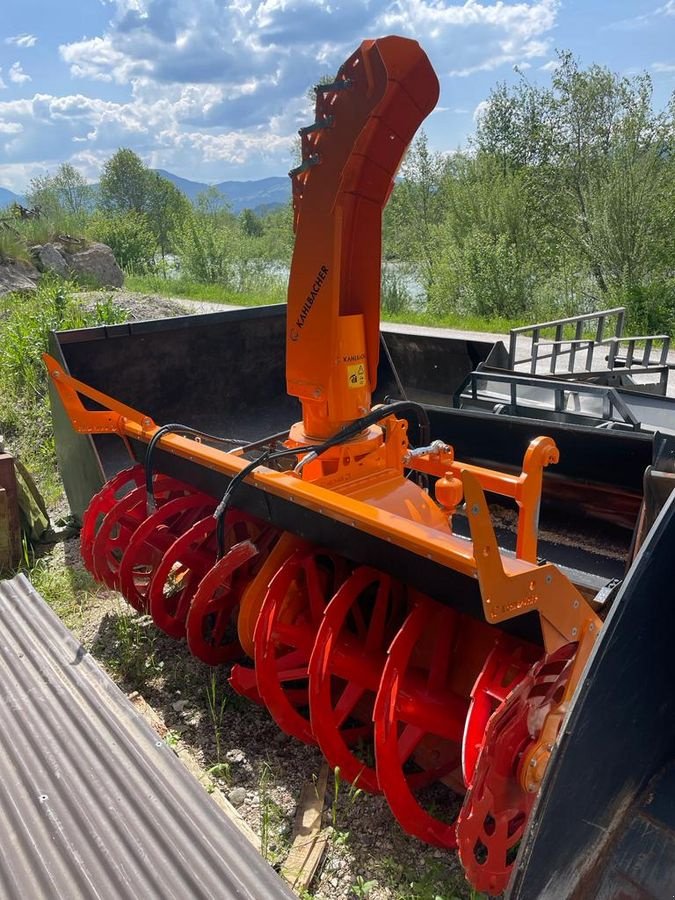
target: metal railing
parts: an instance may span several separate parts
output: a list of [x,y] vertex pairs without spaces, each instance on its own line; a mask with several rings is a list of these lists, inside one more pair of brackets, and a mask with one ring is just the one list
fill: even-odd
[[[568,356],[567,371],[573,372],[579,350],[585,349],[586,356],[585,367],[589,371],[592,365],[595,346],[606,343],[609,330],[608,326],[614,320],[610,339],[622,338],[625,319],[625,307],[620,307],[511,329],[509,347],[509,367],[515,370],[517,366],[529,363],[530,374],[535,374],[540,362],[550,359],[550,374],[556,374],[558,360],[562,357]],[[530,355],[518,358],[517,353],[518,338],[530,335]],[[542,341],[542,332],[546,332],[554,330],[553,340]],[[574,337],[565,339],[565,329],[569,326],[574,326]],[[591,329],[595,332],[593,337],[584,337],[584,331]],[[541,352],[548,347],[552,348],[549,353]],[[569,349],[564,349],[565,344],[569,344]]]
[[[483,406],[488,402],[504,408],[500,411],[511,415],[524,414],[535,409],[539,412],[546,410],[557,415],[586,420],[594,419],[602,423],[617,422],[635,430],[641,430],[641,424],[621,395],[612,387],[582,382],[571,385],[567,382],[541,377],[532,378],[525,375],[478,371],[470,373],[453,396],[453,407],[465,409],[467,402]],[[599,401],[596,409],[582,407],[583,396]],[[504,386],[504,392],[489,391],[490,383]],[[531,396],[524,398],[518,394],[527,389]]]

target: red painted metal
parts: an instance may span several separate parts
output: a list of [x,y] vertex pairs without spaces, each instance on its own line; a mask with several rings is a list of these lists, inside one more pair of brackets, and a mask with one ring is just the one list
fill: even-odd
[[490,717],[527,673],[540,654],[536,647],[527,648],[508,639],[507,635],[502,635],[487,659],[471,693],[471,702],[466,722],[462,746],[462,770],[465,784],[470,785],[473,779],[476,763],[485,739],[485,734]]
[[370,792],[379,792],[380,788],[375,767],[369,760],[372,756],[373,708],[389,644],[403,621],[406,611],[406,599],[403,585],[386,574],[362,565],[349,576],[326,607],[315,641],[309,665],[309,696],[312,731],[330,766],[339,768],[342,779]]
[[166,633],[178,638],[185,636],[185,622],[191,603],[200,581],[213,564],[217,554],[216,541],[216,521],[211,513],[215,508],[215,501],[208,515],[197,521],[174,541],[164,554],[156,568],[149,586],[147,601],[150,614],[157,625]]
[[[157,616],[173,620],[173,627],[185,634],[190,652],[206,664],[214,666],[225,663],[243,655],[237,634],[237,617],[241,596],[269,552],[278,535],[277,530],[238,510],[229,510],[225,516],[225,536],[224,545],[227,551],[222,558],[213,564],[216,554],[215,520],[212,518],[201,527],[195,526],[193,536],[185,535],[182,546],[175,545],[167,554],[167,559],[181,559],[185,564],[194,565],[195,574],[207,562],[197,583],[193,580],[178,604],[167,607],[165,596],[159,597],[159,589],[163,590],[162,577],[159,573],[151,588],[151,606],[157,591]],[[255,553],[234,552],[242,542],[250,543]]]
[[[136,528],[123,554],[117,578],[121,592],[130,604],[140,612],[149,611],[148,595],[151,581],[165,553],[182,534],[215,508],[216,504],[212,498],[200,493],[193,493],[167,501]],[[183,572],[175,572],[176,579],[181,580]],[[155,619],[155,623],[162,628],[161,623]]]
[[[325,607],[348,573],[345,560],[327,550],[313,548],[295,552],[281,566],[271,581],[261,607],[254,634],[254,658],[258,692],[277,724],[287,733],[306,743],[315,743],[310,720],[308,694],[308,665],[315,638]],[[233,686],[236,690],[237,676],[233,670]]]
[[457,821],[457,839],[459,856],[469,881],[477,889],[493,895],[501,894],[507,886],[518,845],[537,794],[525,791],[521,785],[518,771],[520,762],[526,750],[538,736],[545,719],[564,691],[577,644],[567,644],[535,664],[490,717],[471,783]]
[[145,470],[143,466],[137,465],[122,471],[105,483],[99,492],[93,496],[83,516],[82,527],[80,534],[80,551],[85,568],[94,576],[93,547],[96,536],[107,513],[131,490],[145,483]]
[[[112,589],[119,589],[119,571],[123,555],[135,530],[147,517],[147,495],[145,483],[134,489],[111,507],[100,525],[93,543],[93,571],[96,578]],[[194,493],[192,488],[181,482],[163,475],[155,475],[153,480],[154,494],[157,506],[161,506],[170,500]]]
[[[451,848],[456,846],[454,823],[445,822],[425,809],[416,794],[419,789],[438,780],[450,779],[454,786],[460,784],[460,748],[468,707],[468,701],[453,689],[451,664],[457,641],[461,641],[461,617],[453,610],[419,596],[414,606],[391,644],[378,691],[374,712],[375,755],[380,784],[393,813],[406,832],[437,846]],[[415,776],[414,767],[423,770]]]

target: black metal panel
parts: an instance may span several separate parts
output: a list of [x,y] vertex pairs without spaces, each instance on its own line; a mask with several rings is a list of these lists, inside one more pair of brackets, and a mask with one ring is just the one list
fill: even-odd
[[[544,898],[597,897],[605,873],[611,866],[632,878],[649,880],[633,882],[634,893],[615,893],[610,896],[670,898],[675,890],[675,860],[672,853],[672,816],[662,811],[675,808],[675,785],[671,776],[661,783],[662,795],[656,808],[634,804],[645,785],[675,754],[675,606],[672,599],[675,580],[675,499],[673,495],[654,525],[610,611],[550,763],[520,854],[509,897],[513,900],[540,900]],[[636,816],[660,821],[648,834]],[[636,862],[632,869],[626,865],[631,854]],[[653,894],[654,885],[662,886]]]
[[[413,396],[416,391],[433,393],[450,398],[469,373],[488,357],[494,345],[494,341],[451,337],[441,333],[423,333],[414,326],[390,326],[383,324],[382,329],[390,354],[404,388]],[[378,372],[378,384],[382,384],[382,372]]]
[[613,522],[632,531],[639,511],[644,471],[652,460],[653,436],[636,433],[617,432],[549,422],[433,406],[427,406],[433,436],[454,446],[456,458],[492,468],[520,471],[529,442],[540,435],[551,436],[560,450],[560,461],[545,470],[542,509],[555,511],[573,520],[583,517]]

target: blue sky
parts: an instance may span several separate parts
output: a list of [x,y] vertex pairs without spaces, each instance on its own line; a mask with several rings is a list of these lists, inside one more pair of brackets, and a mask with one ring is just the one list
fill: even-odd
[[441,0],[0,0],[0,185],[21,192],[31,179],[69,160],[91,180],[97,179],[101,163],[120,146],[130,146],[149,164],[195,180],[212,182],[284,174],[291,164],[291,138],[310,117],[306,91],[318,77],[333,72],[364,38],[393,33],[415,37],[426,50],[441,80],[440,104],[425,125],[432,147],[443,151],[462,146],[473,129],[475,113],[495,83],[516,78],[515,65],[530,79],[546,83],[558,48],[571,49],[584,63],[597,62],[627,76],[644,69],[653,77],[655,105],[663,108],[675,87],[675,0],[616,0],[612,3],[575,0],[467,0],[463,3]]

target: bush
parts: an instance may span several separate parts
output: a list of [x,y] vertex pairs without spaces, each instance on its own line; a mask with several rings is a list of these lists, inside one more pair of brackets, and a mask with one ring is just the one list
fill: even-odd
[[207,215],[195,214],[186,221],[182,232],[176,241],[182,276],[202,283],[215,282],[226,287],[230,287],[230,266],[234,257],[232,229],[218,218]]
[[671,336],[675,335],[675,279],[663,279],[647,283],[624,286],[612,292],[612,305],[627,307],[627,329],[633,334],[644,335],[665,333]]
[[47,374],[40,355],[47,350],[49,332],[54,329],[67,329],[99,324],[110,324],[123,321],[126,315],[107,298],[99,301],[92,310],[84,309],[71,293],[73,286],[45,275],[35,292],[8,294],[0,298],[0,433],[5,435],[13,449],[39,480],[40,488],[51,503],[60,497],[47,392]]
[[381,308],[384,313],[394,316],[400,315],[407,311],[411,308],[413,299],[406,283],[405,276],[386,264],[382,269],[381,292]]
[[94,239],[110,246],[117,261],[121,268],[132,274],[142,274],[154,269],[156,241],[145,215],[134,211],[110,217],[100,214],[92,219],[89,228],[89,235]]

